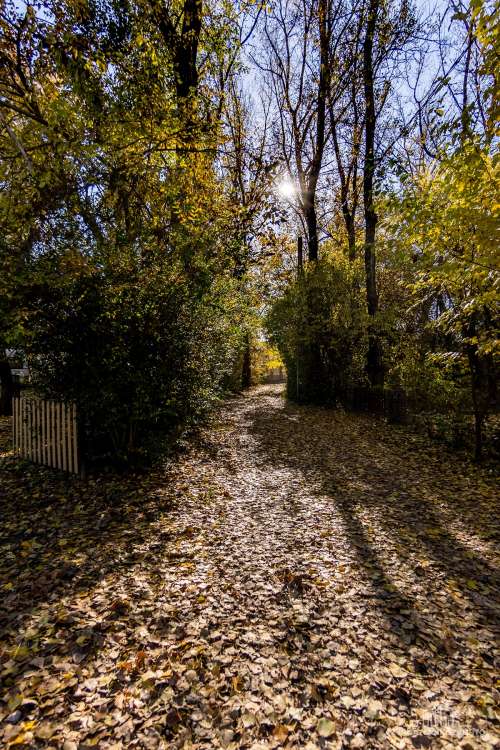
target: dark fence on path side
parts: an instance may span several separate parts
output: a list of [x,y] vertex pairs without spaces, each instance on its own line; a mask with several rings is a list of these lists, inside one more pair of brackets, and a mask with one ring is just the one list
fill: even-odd
[[[474,446],[474,416],[472,412],[457,411],[446,413],[423,410],[419,404],[412,402],[402,388],[372,388],[364,386],[350,388],[343,405],[349,410],[374,414],[385,417],[389,423],[407,425],[415,432],[425,435],[432,440],[445,443],[452,449],[465,449],[472,450]],[[500,414],[495,410],[484,423],[483,432],[485,451],[491,458],[500,457]]]
[[366,412],[383,415],[392,423],[402,424],[406,424],[410,421],[409,406],[405,391],[402,389],[393,389],[373,388],[361,386],[350,388],[346,398],[346,407],[354,411]]

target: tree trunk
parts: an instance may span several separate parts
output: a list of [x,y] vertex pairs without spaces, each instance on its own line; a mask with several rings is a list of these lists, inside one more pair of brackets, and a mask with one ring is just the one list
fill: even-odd
[[481,356],[478,352],[477,345],[472,345],[467,348],[468,359],[471,376],[471,392],[473,405],[475,428],[475,440],[474,457],[476,461],[482,460],[483,446],[483,430],[484,422],[489,412],[496,399],[496,386],[495,367],[492,358]]
[[[471,393],[473,405],[475,428],[475,442],[474,457],[476,461],[482,460],[483,446],[483,430],[484,422],[497,399],[497,390],[498,370],[491,355],[483,355],[479,353],[477,344],[468,344],[466,348],[471,378]],[[478,321],[474,315],[469,322],[464,334],[471,339],[477,334]],[[491,326],[489,312],[485,311],[487,322]]]
[[474,432],[475,436],[474,451],[474,459],[479,462],[482,458],[483,439],[482,432],[483,424],[485,416],[484,391],[484,386],[482,374],[482,369],[477,352],[477,347],[472,346],[468,348],[468,357],[471,374],[471,387],[474,416]]
[[175,80],[177,102],[181,115],[188,118],[185,124],[189,129],[192,124],[191,118],[193,114],[188,103],[196,98],[199,77],[197,63],[197,58],[203,12],[203,5],[202,0],[184,0],[182,25],[180,32],[170,17],[171,10],[150,0],[154,17],[165,42],[172,55]]
[[356,258],[356,246],[355,227],[354,218],[348,208],[343,206],[344,221],[346,226],[348,242],[348,257],[351,262],[354,262]]
[[354,177],[352,179],[352,204],[350,208],[349,203],[349,188],[350,178],[347,174],[342,161],[342,157],[337,134],[337,126],[332,107],[331,112],[331,127],[333,142],[340,182],[340,187],[341,207],[348,240],[348,257],[350,262],[354,262],[356,256],[355,217],[357,198],[356,173],[357,173],[357,151],[353,156],[354,161],[353,168]]
[[[150,0],[153,16],[163,37],[166,47],[171,52],[176,91],[177,112],[179,121],[179,135],[175,147],[177,158],[177,166],[171,170],[172,177],[179,177],[186,172],[183,162],[185,155],[191,151],[196,140],[198,119],[197,110],[197,98],[199,78],[197,59],[203,12],[203,0],[184,0],[182,11],[182,24],[179,31],[177,21],[172,21],[172,9],[167,5]],[[182,212],[180,208],[185,203],[185,188],[182,184],[176,185],[173,179],[175,187],[171,207],[171,222],[173,228],[179,228]],[[185,261],[189,269],[189,258]]]
[[372,386],[383,386],[384,378],[381,344],[375,327],[374,320],[378,310],[378,295],[376,281],[376,257],[375,246],[376,230],[378,218],[374,206],[375,146],[376,115],[375,108],[373,57],[373,45],[380,0],[370,0],[368,11],[365,40],[363,46],[363,76],[366,114],[365,119],[365,154],[363,178],[363,186],[365,229],[365,245],[364,252],[366,283],[367,307],[371,320],[368,333],[368,348],[366,370],[369,379]]
[[4,359],[0,360],[0,386],[1,390],[0,397],[0,416],[12,416],[12,400],[16,390],[8,360]]
[[248,335],[246,337],[246,343],[243,357],[242,372],[242,376],[241,381],[242,389],[248,389],[251,385],[251,354],[250,339]]
[[307,239],[308,243],[308,261],[316,261],[318,258],[318,246],[319,248],[318,234],[317,219],[314,196],[309,195],[304,210],[308,235]]
[[297,271],[298,275],[302,273],[303,269],[303,239],[300,234],[297,239]]
[[182,30],[180,42],[175,51],[174,62],[177,96],[181,100],[197,94],[198,78],[197,57],[203,10],[202,0],[185,0]]
[[320,0],[318,6],[318,26],[320,46],[320,65],[317,95],[316,132],[316,143],[309,171],[306,188],[303,194],[303,201],[304,217],[306,222],[308,238],[308,261],[317,261],[319,245],[316,204],[316,189],[321,169],[326,139],[326,106],[331,76],[329,54],[329,46],[331,31],[329,20],[329,0]]
[[475,410],[474,419],[475,417],[475,440],[474,455],[474,459],[479,462],[482,458],[483,448],[483,425],[484,417],[479,411]]

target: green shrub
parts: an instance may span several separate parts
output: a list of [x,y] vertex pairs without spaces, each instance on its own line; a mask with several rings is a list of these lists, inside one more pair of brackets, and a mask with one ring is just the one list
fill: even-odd
[[136,262],[121,263],[119,268],[87,271],[72,277],[64,276],[59,284],[46,287],[40,296],[36,314],[32,314],[29,350],[37,388],[45,396],[75,401],[78,408],[81,435],[87,459],[91,461],[122,461],[141,460],[155,453],[160,438],[199,418],[221,393],[223,379],[231,372],[236,351],[241,345],[238,323],[243,308],[233,281],[220,276],[210,283],[208,275],[191,281],[179,266],[173,267],[171,261],[157,260],[146,267]]
[[363,370],[365,343],[363,331],[364,311],[357,281],[357,269],[340,254],[331,256],[307,265],[279,298],[274,301],[267,317],[267,329],[270,338],[280,353],[287,369],[288,397],[304,402],[331,403],[342,400],[351,385],[363,380]]

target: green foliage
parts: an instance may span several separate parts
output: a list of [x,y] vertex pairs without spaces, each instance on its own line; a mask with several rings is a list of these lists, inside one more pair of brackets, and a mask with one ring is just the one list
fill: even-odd
[[201,416],[220,393],[249,324],[241,284],[235,280],[233,255],[236,206],[232,205],[215,165],[220,124],[213,114],[219,105],[218,71],[235,53],[233,42],[237,30],[227,7],[224,24],[217,9],[206,6],[198,53],[204,72],[197,75],[198,86],[185,101],[179,97],[177,50],[166,42],[173,26],[181,28],[182,4],[174,11],[139,1],[123,5],[112,1],[53,3],[49,0],[35,11],[30,7],[25,15],[12,5],[1,19],[3,68],[0,78],[2,109],[0,180],[4,189],[0,197],[0,270],[0,296],[6,340],[23,348],[29,359],[40,394],[77,402],[88,459],[126,459],[147,453],[159,432],[168,433]]
[[495,313],[500,281],[496,236],[498,232],[500,214],[497,199],[498,169],[498,155],[482,150],[478,144],[463,145],[459,151],[441,163],[434,172],[424,171],[417,176],[397,205],[392,217],[394,233],[398,242],[409,252],[413,250],[413,274],[407,285],[415,303],[431,305],[429,325],[441,333],[454,348],[442,352],[443,361],[452,363],[471,346],[476,347],[479,356],[492,355],[496,357],[500,354]]
[[[7,1],[0,23],[0,348],[22,348],[29,357],[40,393],[77,402],[89,452],[95,457],[128,457],[146,452],[156,434],[172,431],[202,415],[225,386],[241,387],[245,345],[256,341],[263,308],[271,298],[266,328],[287,367],[289,396],[328,404],[344,400],[352,387],[366,385],[364,364],[368,341],[368,325],[361,258],[350,264],[345,254],[345,229],[339,204],[318,261],[291,278],[296,243],[277,231],[281,213],[272,207],[271,173],[276,154],[267,153],[266,141],[252,143],[254,127],[233,75],[240,68],[238,10],[232,3],[203,3],[189,10],[183,0],[170,5],[143,0],[43,1],[26,8]],[[382,345],[387,386],[404,388],[416,409],[459,414],[474,410],[478,429],[493,407],[500,349],[498,341],[498,130],[497,23],[491,4],[474,0],[467,12],[456,14],[457,24],[467,23],[474,38],[474,72],[479,98],[446,116],[444,104],[436,112],[446,121],[438,126],[431,119],[438,150],[435,160],[421,153],[410,171],[402,163],[394,197],[378,191],[377,277],[378,312],[370,321],[370,337]],[[415,21],[404,4],[399,21],[403,37]],[[383,17],[378,43],[386,44],[393,19]],[[359,234],[360,204],[353,203],[354,231]],[[200,25],[188,26],[201,8]],[[362,237],[356,236],[355,251],[360,254]],[[256,377],[263,358],[257,357]]]
[[406,312],[400,319],[403,323],[393,351],[397,354],[392,371],[419,405],[444,412],[452,410],[459,416],[474,411],[476,423],[476,455],[481,452],[481,427],[496,400],[496,383],[500,358],[498,304],[500,277],[497,239],[500,215],[498,201],[498,153],[478,138],[471,137],[452,153],[444,155],[432,168],[423,169],[405,184],[405,193],[394,201],[386,218],[386,227],[403,260],[399,266]]
[[[401,236],[407,244],[412,243],[418,250],[417,274],[413,291],[422,298],[430,294],[440,294],[444,301],[443,309],[436,319],[436,325],[444,332],[460,341],[462,349],[469,345],[477,345],[479,354],[500,353],[494,316],[500,278],[498,264],[498,245],[496,239],[499,226],[500,212],[497,200],[499,155],[491,155],[476,143],[461,147],[458,152],[441,164],[434,174],[427,172],[420,174],[402,204],[405,218]],[[471,323],[479,318],[482,324],[471,327]]]
[[34,312],[30,321],[31,341],[29,348],[36,386],[52,398],[74,399],[78,406],[88,458],[142,458],[158,436],[196,419],[208,409],[220,393],[221,380],[231,367],[235,350],[239,344],[238,322],[240,309],[233,281],[222,279],[204,289],[194,285],[162,258],[156,263],[145,269],[129,265],[105,274],[96,269],[71,278],[65,277],[57,289],[50,285],[44,290],[37,301],[40,312]]
[[325,253],[320,261],[308,264],[273,303],[267,318],[267,329],[271,339],[279,351],[287,368],[289,396],[304,401],[334,402],[343,397],[351,385],[363,379],[364,319],[364,306],[361,302],[359,288],[359,269],[339,253]]

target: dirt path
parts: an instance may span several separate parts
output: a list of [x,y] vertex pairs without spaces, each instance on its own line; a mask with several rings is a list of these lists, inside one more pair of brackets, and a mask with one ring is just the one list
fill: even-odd
[[228,401],[199,444],[161,470],[146,476],[81,484],[36,467],[23,472],[7,455],[0,467],[0,494],[5,510],[5,536],[0,554],[2,577],[0,676],[6,687],[6,702],[0,705],[0,738],[29,747],[78,748],[350,748],[489,748],[498,740],[494,680],[498,663],[499,583],[494,561],[500,521],[492,478],[436,448],[425,450],[418,438],[369,418],[286,404],[274,385]]

